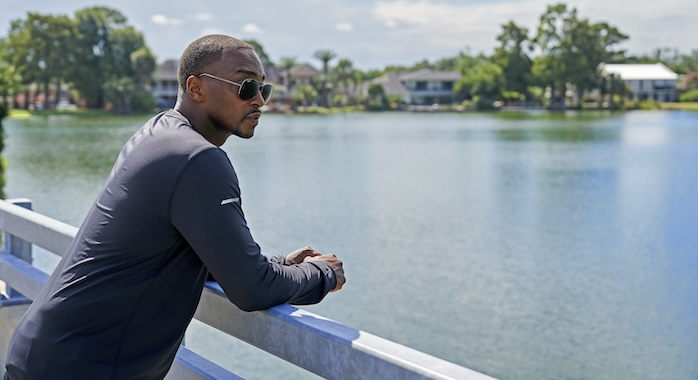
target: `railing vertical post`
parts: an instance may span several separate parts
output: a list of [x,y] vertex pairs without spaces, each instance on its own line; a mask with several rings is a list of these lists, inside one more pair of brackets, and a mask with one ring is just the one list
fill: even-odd
[[[5,250],[15,256],[30,264],[33,262],[32,251],[32,244],[6,232],[3,232],[3,240],[5,244]],[[27,303],[31,301],[29,300],[21,294],[10,287],[6,287],[5,292],[8,298],[6,299],[0,295],[0,303],[5,306],[13,304]],[[7,199],[8,202],[30,210],[32,209],[32,201],[23,197],[18,199]]]

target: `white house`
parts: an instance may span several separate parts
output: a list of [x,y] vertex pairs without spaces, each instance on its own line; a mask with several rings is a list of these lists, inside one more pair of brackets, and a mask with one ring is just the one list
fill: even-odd
[[177,76],[178,60],[171,59],[164,62],[158,66],[152,76],[149,89],[156,101],[156,104],[158,108],[164,109],[173,107],[176,101],[178,89],[178,81]]
[[462,76],[457,72],[441,71],[437,71],[425,68],[406,74],[400,76],[400,79],[409,93],[409,99],[408,104],[413,104],[430,105],[436,103],[448,104],[453,103],[454,99],[453,89],[455,82],[459,80]]
[[[410,73],[387,73],[380,77],[375,79],[370,82],[380,84],[384,89],[386,95],[391,96],[399,96],[405,104],[413,105],[452,104],[455,99],[453,92],[454,83],[459,80],[461,76],[458,72],[438,71],[424,68]],[[361,91],[365,94],[367,93],[368,85],[367,83]]]
[[599,67],[602,76],[615,75],[624,81],[626,85],[632,89],[633,95],[633,100],[637,101],[646,100],[654,100],[666,102],[673,102],[678,100],[678,93],[676,83],[678,75],[661,63],[651,64],[606,64],[602,63]]

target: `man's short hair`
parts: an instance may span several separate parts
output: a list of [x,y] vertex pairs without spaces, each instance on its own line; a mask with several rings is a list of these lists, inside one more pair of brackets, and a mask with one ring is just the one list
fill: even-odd
[[251,45],[243,41],[227,35],[214,34],[202,37],[192,42],[184,51],[180,59],[178,69],[178,81],[180,90],[185,90],[188,76],[198,76],[203,73],[208,66],[218,61],[222,58],[223,52],[227,50],[254,49]]

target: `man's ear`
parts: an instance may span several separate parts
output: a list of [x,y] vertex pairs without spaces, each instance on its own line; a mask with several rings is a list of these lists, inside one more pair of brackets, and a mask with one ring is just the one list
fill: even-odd
[[192,75],[187,78],[186,84],[186,88],[185,93],[195,102],[202,102],[204,99],[204,93],[205,89],[203,87],[202,82],[199,77],[198,77]]

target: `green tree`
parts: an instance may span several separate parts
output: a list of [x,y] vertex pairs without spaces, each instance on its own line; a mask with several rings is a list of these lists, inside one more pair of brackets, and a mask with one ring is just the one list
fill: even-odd
[[560,108],[564,108],[564,93],[566,85],[565,77],[562,74],[563,70],[561,61],[550,55],[536,57],[533,62],[532,69],[533,81],[535,85],[546,89],[544,95],[545,99],[549,102],[548,106],[552,109]]
[[370,110],[376,110],[383,109],[387,108],[387,101],[384,88],[381,83],[372,83],[367,90],[368,94],[366,108]]
[[683,74],[695,73],[698,72],[698,50],[693,50],[690,54],[686,54],[680,55],[678,61],[670,66],[675,72]]
[[485,63],[490,62],[490,58],[482,54],[475,56],[470,55],[465,53],[460,54],[457,69],[461,74],[465,74],[468,71],[477,66]]
[[2,121],[9,113],[9,108],[6,99],[9,94],[14,94],[15,83],[19,81],[19,79],[15,73],[14,67],[10,65],[4,53],[6,53],[6,42],[4,39],[0,39],[0,117],[0,199],[6,198],[4,193],[6,161],[2,155],[2,151],[4,150],[4,129]]
[[348,59],[344,58],[338,61],[334,68],[332,68],[330,77],[331,81],[334,85],[333,87],[341,89],[347,99],[350,97],[351,93],[350,83],[353,81],[355,74],[352,61]]
[[568,84],[572,85],[580,98],[583,91],[593,88],[599,84],[598,65],[603,62],[611,61],[623,55],[623,51],[613,51],[612,47],[628,38],[616,28],[606,23],[591,24],[588,19],[579,19],[576,8],[569,9],[563,2],[548,7],[546,11],[541,17],[536,36],[533,41],[541,51],[541,55],[534,63],[533,72],[540,75],[538,79],[551,88],[551,105],[561,104],[561,108],[565,108],[565,98]]
[[286,56],[281,58],[281,67],[284,71],[285,80],[285,84],[288,92],[290,94],[292,90],[292,84],[291,69],[295,66],[297,61],[295,57]]
[[496,37],[500,44],[496,49],[492,57],[492,61],[496,64],[501,67],[505,78],[505,91],[514,92],[527,96],[533,62],[526,53],[527,47],[524,45],[529,42],[528,33],[528,29],[521,27],[510,21],[509,23],[502,26],[502,33]]
[[20,93],[22,89],[21,78],[16,67],[12,63],[11,57],[9,54],[10,50],[8,44],[8,40],[0,38],[0,106],[4,106],[5,110],[9,109],[8,96],[13,98]]
[[459,63],[461,58],[464,53],[460,52],[458,56],[442,58],[436,61],[431,65],[434,70],[441,71],[457,71]]
[[259,57],[262,63],[265,68],[269,67],[273,67],[275,66],[261,44],[257,40],[251,39],[243,40],[252,46]]
[[79,59],[72,77],[74,85],[86,102],[89,108],[102,108],[105,104],[105,83],[112,82],[109,86],[114,86],[114,81],[118,81],[128,70],[123,67],[127,64],[130,66],[129,56],[135,49],[124,46],[115,46],[116,39],[126,43],[132,42],[129,35],[134,33],[125,32],[120,37],[116,31],[127,27],[127,18],[117,10],[105,7],[89,7],[76,12],[75,16],[78,27],[79,37],[76,49]]
[[151,93],[145,89],[145,85],[155,69],[156,61],[154,56],[147,47],[142,47],[130,54],[129,58],[129,62],[123,62],[121,66],[124,72],[121,76],[114,76],[107,81],[104,86],[105,98],[108,102],[112,103],[116,111],[123,114],[135,111],[140,112],[147,112],[154,109],[155,103]]
[[155,70],[157,65],[156,58],[147,46],[144,45],[130,54],[131,65],[136,82],[138,86],[143,87],[145,86]]
[[110,76],[105,84],[105,99],[113,104],[118,113],[130,113],[134,111],[143,112],[153,110],[154,102],[149,92],[145,90],[145,86],[155,69],[157,60],[145,44],[143,36],[129,25],[112,31],[110,40],[112,44],[111,54],[113,58],[112,63],[113,68]]
[[458,66],[458,70],[462,76],[460,80],[454,85],[454,93],[458,98],[465,99],[471,99],[475,94],[472,93],[472,87],[470,84],[472,76],[475,70],[482,70],[477,68],[482,65],[491,64],[491,60],[489,58],[482,54],[475,56],[463,53],[461,53],[459,59]]
[[303,85],[296,88],[295,95],[295,100],[304,105],[314,104],[317,99],[318,95],[317,91],[311,86],[307,85]]
[[[8,47],[12,65],[17,69],[17,73],[21,75],[24,84],[40,83],[44,96],[44,108],[51,107],[50,85],[55,82],[57,95],[61,84],[67,79],[74,64],[75,57],[73,48],[77,37],[76,24],[66,16],[43,15],[34,13],[29,13],[26,20],[14,20],[11,24],[8,40]],[[58,100],[56,95],[54,102]]]
[[320,90],[321,105],[328,107],[330,106],[330,100],[329,102],[330,95],[329,68],[329,62],[338,56],[333,50],[329,49],[321,49],[314,52],[313,57],[321,61],[323,69],[323,75],[322,84]]
[[698,89],[694,89],[686,92],[680,95],[679,100],[679,101],[684,102],[698,102]]
[[8,114],[8,111],[6,105],[0,103],[0,199],[5,199],[4,187],[6,183],[6,175],[5,175],[7,163],[6,159],[2,156],[2,152],[4,149],[4,129],[2,121]]
[[670,48],[666,47],[652,49],[651,53],[637,56],[630,56],[625,58],[624,63],[645,64],[662,63],[666,64],[673,69],[673,63],[678,62],[679,58],[679,52],[675,49]]
[[103,87],[105,96],[105,99],[113,104],[115,110],[119,113],[128,113],[132,111],[132,107],[131,100],[136,91],[135,81],[131,78],[127,77],[121,77],[119,78],[112,78],[107,81]]
[[492,103],[501,98],[505,83],[505,77],[502,68],[495,64],[490,62],[484,62],[469,69],[464,73],[460,80],[455,83],[454,88],[454,92],[458,97],[467,99],[472,98],[476,103],[479,109],[488,109],[492,108]]
[[134,111],[141,112],[147,112],[152,111],[155,107],[155,100],[151,92],[147,90],[146,86],[157,66],[156,58],[148,47],[144,46],[131,53],[130,57],[136,83],[136,90],[133,96],[132,106]]
[[534,71],[542,84],[550,87],[551,109],[557,100],[561,103],[561,108],[565,108],[565,93],[568,80],[568,72],[566,59],[570,59],[568,49],[565,31],[569,29],[569,24],[577,20],[576,9],[568,10],[565,4],[560,3],[549,6],[546,11],[541,17],[536,36],[533,41],[540,49],[543,54],[534,61]]
[[[25,20],[13,20],[3,53],[25,85],[38,84],[44,93],[44,106],[48,109],[50,98],[57,102],[63,84],[71,84],[86,101],[89,107],[98,108],[103,106],[108,91],[110,101],[120,105],[121,110],[130,110],[133,99],[140,99],[135,104],[148,103],[144,88],[155,67],[155,58],[146,47],[142,34],[127,24],[126,17],[114,9],[103,7],[92,7],[77,11],[74,19],[61,15],[57,16],[29,13]],[[51,97],[49,91],[52,86],[56,91],[56,96]],[[125,96],[129,99],[115,99],[114,96]],[[126,81],[133,81],[129,86]]]
[[581,99],[584,92],[596,88],[600,80],[598,68],[600,63],[613,61],[618,57],[624,54],[622,51],[615,51],[611,48],[617,44],[628,38],[616,28],[604,22],[591,24],[588,20],[584,19],[579,21],[575,28],[572,29],[571,37],[572,39],[572,52],[577,52],[579,54],[573,55],[572,64],[568,67],[570,80],[577,92],[577,98]]
[[360,95],[359,92],[359,87],[366,81],[375,78],[370,76],[370,74],[358,69],[354,69],[352,74],[352,78],[353,86],[352,92],[357,98],[353,100],[358,104]]

